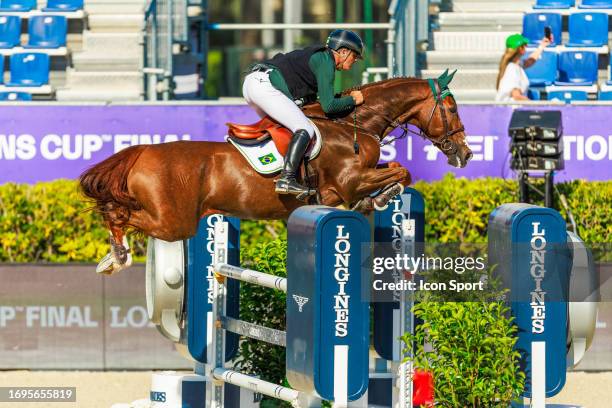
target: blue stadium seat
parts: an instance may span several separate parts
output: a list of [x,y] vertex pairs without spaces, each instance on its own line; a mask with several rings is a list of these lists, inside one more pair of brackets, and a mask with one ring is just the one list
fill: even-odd
[[541,91],[538,89],[529,88],[527,91],[527,97],[531,100],[541,100]]
[[526,13],[523,18],[523,35],[529,40],[531,45],[538,45],[544,36],[545,28],[546,26],[550,26],[555,41],[550,45],[554,46],[560,44],[561,40],[562,24],[562,18],[560,14],[552,13],[543,13]]
[[565,46],[572,47],[600,47],[608,44],[608,17],[607,13],[586,13],[574,13],[569,15],[569,41]]
[[0,12],[27,12],[32,10],[37,7],[37,0],[0,0]]
[[560,90],[558,91],[552,91],[548,93],[547,97],[548,101],[557,100],[568,103],[572,101],[584,101],[588,100],[588,93],[584,91],[570,90]]
[[612,91],[600,91],[598,95],[598,100],[611,101],[612,101]]
[[6,49],[14,47],[20,45],[21,25],[21,21],[20,17],[16,16],[0,16],[0,48]]
[[597,53],[593,52],[571,51],[559,53],[558,71],[559,69],[559,80],[554,84],[563,86],[568,85],[574,86],[591,85],[597,82],[598,58]]
[[0,101],[30,101],[32,100],[32,96],[30,93],[24,92],[0,92]]
[[42,16],[36,16],[30,17],[28,30],[29,34],[29,40],[25,48],[58,48],[66,45],[67,27],[67,20],[65,16],[47,15]]
[[10,65],[11,79],[7,86],[19,86],[36,87],[48,84],[49,80],[50,58],[47,54],[30,52],[24,53],[17,53],[10,56]]
[[47,7],[43,8],[43,11],[56,11],[54,12],[61,11],[68,12],[73,11],[82,10],[84,6],[83,0],[47,0]]
[[575,0],[537,0],[535,5],[532,7],[535,9],[567,9],[575,5]]
[[[556,81],[557,77],[558,54],[554,52],[545,52],[542,53],[542,57],[531,66],[525,70],[530,82],[530,86],[535,87],[539,87],[551,85]],[[525,55],[524,60],[529,56]]]
[[607,9],[612,8],[612,0],[582,0],[581,5],[580,3],[579,8],[586,9]]

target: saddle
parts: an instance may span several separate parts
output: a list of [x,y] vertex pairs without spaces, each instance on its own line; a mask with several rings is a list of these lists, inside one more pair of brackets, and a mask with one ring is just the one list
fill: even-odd
[[249,145],[253,145],[258,144],[270,138],[274,141],[274,143],[280,154],[284,156],[287,152],[292,136],[292,132],[288,129],[268,116],[266,116],[255,123],[247,125],[232,123],[225,123],[228,127],[228,137],[242,144]]

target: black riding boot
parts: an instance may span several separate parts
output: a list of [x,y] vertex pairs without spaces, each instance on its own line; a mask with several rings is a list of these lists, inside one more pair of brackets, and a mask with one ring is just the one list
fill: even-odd
[[276,182],[276,186],[275,191],[280,194],[288,194],[297,195],[299,199],[303,199],[316,192],[303,186],[297,182],[296,177],[299,166],[310,142],[310,136],[306,130],[298,129],[294,134],[289,145],[287,153],[284,160],[284,167],[279,178]]

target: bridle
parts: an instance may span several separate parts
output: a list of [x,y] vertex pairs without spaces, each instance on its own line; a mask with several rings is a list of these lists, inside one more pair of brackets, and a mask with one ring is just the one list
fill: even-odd
[[430,136],[420,129],[421,136],[424,137],[439,145],[442,151],[453,154],[457,152],[458,148],[456,144],[449,138],[457,133],[464,131],[464,126],[460,126],[459,128],[453,130],[449,130],[449,124],[446,113],[446,108],[442,102],[445,97],[451,95],[447,87],[441,91],[440,89],[438,81],[434,79],[428,79],[428,82],[435,100],[436,102],[431,112],[425,129],[428,129],[431,124],[435,110],[439,106],[444,128],[444,134],[440,140],[434,142]]
[[[390,139],[384,141],[379,137],[364,129],[359,127],[363,131],[379,140],[381,146],[389,144],[396,140],[405,138],[410,133],[429,140],[440,148],[445,154],[455,154],[458,150],[458,146],[450,138],[455,134],[464,131],[464,126],[449,131],[449,123],[446,112],[446,108],[442,102],[445,97],[451,95],[448,88],[441,90],[437,79],[427,79],[428,83],[432,92],[435,104],[430,113],[426,126],[424,128],[419,128],[419,132],[414,131],[408,127],[407,123],[402,123],[398,120],[394,119],[367,106],[363,105],[355,108],[353,124],[355,130],[358,128],[356,118],[357,108],[363,108],[369,110],[389,122],[388,127],[403,129],[401,136],[395,136]],[[427,133],[433,119],[435,111],[439,107],[444,129],[444,133],[440,140],[436,140]]]

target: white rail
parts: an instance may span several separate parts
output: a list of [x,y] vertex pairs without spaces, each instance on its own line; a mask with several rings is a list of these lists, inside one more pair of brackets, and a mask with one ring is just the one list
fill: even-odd
[[220,275],[246,282],[282,291],[286,293],[287,291],[287,279],[269,274],[264,273],[231,265],[224,263],[219,263],[215,265],[215,271]]
[[214,379],[241,387],[249,389],[257,393],[259,393],[291,403],[292,403],[295,407],[300,399],[300,392],[280,385],[269,382],[232,370],[221,368],[215,368],[212,374]]
[[391,22],[387,22],[383,23],[212,23],[207,26],[207,29],[212,30],[292,30],[310,30],[333,29],[382,29],[387,30],[392,28]]

